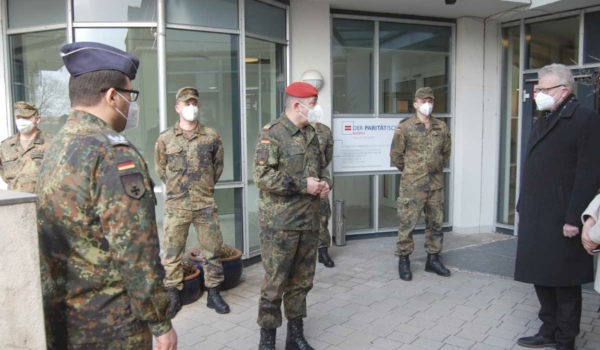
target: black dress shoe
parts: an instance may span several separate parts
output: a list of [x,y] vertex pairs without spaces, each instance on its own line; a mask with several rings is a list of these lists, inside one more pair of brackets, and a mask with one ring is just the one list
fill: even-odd
[[318,249],[318,262],[324,264],[325,267],[329,268],[333,268],[334,266],[334,262],[331,258],[328,253],[328,249],[327,247],[323,247]]
[[411,281],[412,279],[412,273],[410,269],[410,261],[408,256],[399,256],[399,265],[398,263],[399,275],[400,279],[406,281]]
[[439,254],[428,254],[425,269],[426,272],[431,272],[443,277],[448,277],[452,274],[451,273],[443,264],[440,259]]
[[[556,347],[556,342],[552,339],[547,338],[537,333],[536,335],[528,337],[519,338],[517,342],[519,346],[530,348]],[[561,349],[567,349],[566,347],[564,348],[558,348]]]
[[230,309],[227,303],[223,299],[220,294],[219,286],[214,288],[208,288],[207,307],[213,309],[220,314],[226,314],[230,312]]

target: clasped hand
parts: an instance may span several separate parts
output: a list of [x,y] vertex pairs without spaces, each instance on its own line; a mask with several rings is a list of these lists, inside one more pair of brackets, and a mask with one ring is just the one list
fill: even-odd
[[318,178],[310,177],[308,178],[307,179],[307,192],[312,195],[318,195],[322,198],[324,198],[328,196],[330,191],[329,185],[325,182],[321,182]]

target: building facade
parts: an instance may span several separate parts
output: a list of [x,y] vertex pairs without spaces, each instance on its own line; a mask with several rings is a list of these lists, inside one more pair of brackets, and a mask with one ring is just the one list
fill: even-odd
[[[200,92],[201,122],[216,129],[224,139],[225,169],[215,193],[225,242],[242,250],[246,258],[259,255],[258,190],[252,180],[252,157],[260,128],[282,113],[282,91],[288,82],[302,80],[305,71],[316,70],[324,78],[318,101],[326,112],[322,122],[333,127],[335,140],[333,200],[345,200],[347,235],[389,234],[397,229],[396,202],[401,174],[389,165],[388,153],[394,124],[413,114],[412,99],[417,88],[431,85],[436,97],[434,115],[448,123],[453,136],[453,157],[444,169],[446,188],[445,227],[460,233],[499,231],[513,235],[522,150],[526,148],[528,133],[536,117],[533,94],[539,68],[554,61],[571,66],[578,79],[577,92],[583,104],[598,109],[597,69],[600,65],[600,42],[596,38],[600,28],[600,0],[458,0],[454,6],[441,2],[424,6],[417,0],[289,0],[1,0],[0,9],[2,19],[0,89],[0,139],[15,133],[12,102],[24,100],[36,103],[42,116],[41,129],[56,134],[69,114],[68,75],[58,51],[63,44],[80,41],[94,41],[109,44],[138,56],[142,63],[133,87],[140,92],[140,126],[124,133],[143,153],[156,183],[161,183],[154,171],[154,144],[160,132],[175,123],[178,117],[174,109],[176,91],[183,86],[195,86]],[[163,203],[159,201],[156,219],[162,229]],[[161,199],[164,187],[154,188]],[[188,243],[192,245],[196,237],[191,233]]]

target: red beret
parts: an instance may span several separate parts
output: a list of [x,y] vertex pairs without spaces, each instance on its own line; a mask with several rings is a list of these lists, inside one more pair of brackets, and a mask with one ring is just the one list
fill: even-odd
[[313,85],[303,82],[294,82],[287,87],[285,91],[288,95],[299,98],[305,98],[318,96],[318,91]]

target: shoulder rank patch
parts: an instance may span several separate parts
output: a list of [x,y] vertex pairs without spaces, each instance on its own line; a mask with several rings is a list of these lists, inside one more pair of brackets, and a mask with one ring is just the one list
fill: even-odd
[[117,167],[119,171],[124,171],[130,169],[132,169],[136,167],[134,162],[132,161],[127,161],[125,162],[124,162],[117,164]]
[[143,177],[141,173],[132,173],[134,174],[123,175],[120,177],[125,193],[131,198],[136,199],[140,199],[144,194],[146,190],[144,184]]
[[116,133],[103,132],[103,133],[107,138],[111,144],[112,145],[114,146],[121,145],[129,146],[130,144],[124,136]]
[[265,148],[261,148],[257,150],[257,161],[258,165],[263,165],[267,163],[268,158],[269,154],[269,150]]

